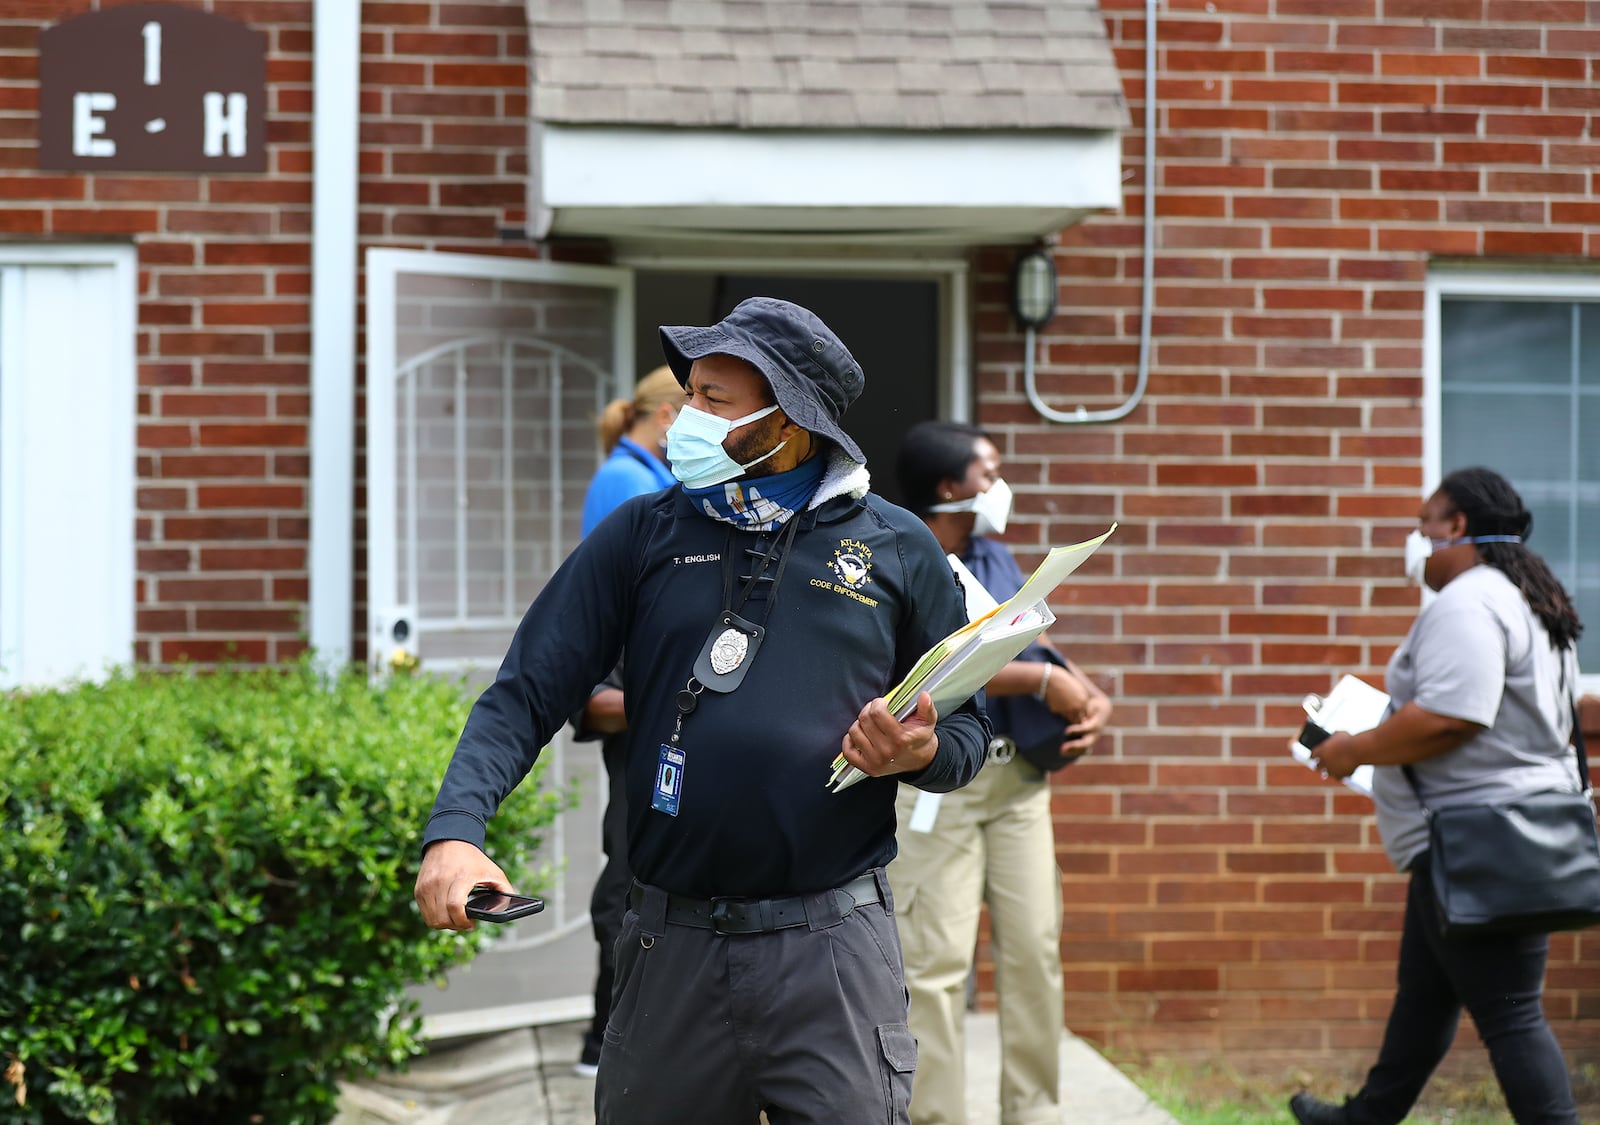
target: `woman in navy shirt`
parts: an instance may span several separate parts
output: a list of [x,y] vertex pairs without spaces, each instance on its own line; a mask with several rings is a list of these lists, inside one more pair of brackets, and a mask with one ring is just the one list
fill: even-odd
[[[984,687],[994,735],[989,758],[976,780],[959,792],[924,796],[904,785],[897,806],[899,854],[888,870],[900,924],[910,1002],[909,1024],[920,1045],[911,1109],[912,1125],[965,1125],[963,1020],[981,908],[989,907],[1003,1053],[1000,1089],[1000,1120],[1006,1125],[1059,1123],[1059,1049],[1063,1027],[1063,980],[1059,949],[1062,908],[1061,879],[1056,859],[1048,772],[1088,752],[1111,713],[1105,693],[1052,647],[1035,641]],[[933,421],[912,427],[902,445],[896,470],[907,508],[922,518],[941,545],[996,602],[1020,590],[1025,578],[1005,545],[987,536],[1003,531],[1009,512],[1009,489],[999,475],[999,453],[985,433],[967,424]]]

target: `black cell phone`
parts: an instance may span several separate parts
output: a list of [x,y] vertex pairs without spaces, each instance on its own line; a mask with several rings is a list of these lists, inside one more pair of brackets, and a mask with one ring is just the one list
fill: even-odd
[[466,912],[469,917],[478,920],[501,923],[510,922],[542,911],[546,905],[542,899],[506,893],[491,887],[478,887],[470,894],[466,906]]
[[1331,737],[1331,733],[1314,722],[1308,720],[1303,727],[1298,739],[1299,743],[1307,749],[1313,749],[1321,743]]

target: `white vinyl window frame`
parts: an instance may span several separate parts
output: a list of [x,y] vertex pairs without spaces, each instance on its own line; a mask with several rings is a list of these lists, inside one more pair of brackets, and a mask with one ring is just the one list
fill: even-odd
[[[1549,272],[1432,269],[1425,284],[1423,355],[1423,442],[1424,496],[1434,491],[1442,477],[1443,440],[1442,305],[1446,299],[1460,297],[1509,300],[1550,301],[1600,301],[1600,274]],[[1600,668],[1587,670],[1580,678],[1581,694],[1600,695]]]
[[135,628],[135,498],[137,254],[132,244],[0,245],[0,688],[97,677],[132,660]]
[[618,265],[642,272],[665,273],[714,273],[841,277],[867,277],[900,280],[933,281],[938,285],[941,328],[939,359],[941,369],[938,391],[938,416],[964,422],[972,421],[972,400],[969,267],[965,259],[945,257],[861,257],[706,256],[638,253],[619,256]]

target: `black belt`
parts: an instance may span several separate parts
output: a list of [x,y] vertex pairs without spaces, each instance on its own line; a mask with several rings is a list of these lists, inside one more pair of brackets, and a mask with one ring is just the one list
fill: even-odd
[[[708,899],[698,899],[668,894],[665,921],[669,923],[736,935],[760,933],[808,925],[805,902],[816,895],[765,899],[719,897]],[[841,916],[849,914],[855,907],[882,902],[876,877],[869,871],[841,887],[820,894],[834,897]],[[644,886],[635,880],[629,893],[629,904],[637,911],[644,902]]]

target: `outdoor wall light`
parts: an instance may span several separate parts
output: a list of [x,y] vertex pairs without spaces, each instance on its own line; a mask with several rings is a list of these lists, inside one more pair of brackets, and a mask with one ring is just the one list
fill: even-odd
[[1036,246],[1019,257],[1014,264],[1012,275],[1012,311],[1018,322],[1031,331],[1043,327],[1054,315],[1057,305],[1057,273],[1052,255],[1043,246]]

